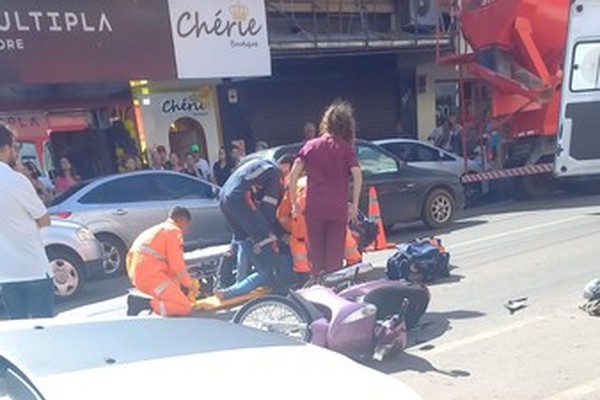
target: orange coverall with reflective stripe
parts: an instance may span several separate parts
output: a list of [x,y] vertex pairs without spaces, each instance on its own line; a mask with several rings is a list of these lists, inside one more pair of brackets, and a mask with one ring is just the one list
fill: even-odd
[[128,275],[134,287],[152,297],[151,305],[154,312],[161,315],[188,315],[191,311],[191,302],[182,291],[181,286],[192,288],[192,281],[187,271],[183,255],[183,241],[181,229],[172,220],[168,220],[143,232],[142,232],[135,241],[127,256],[127,269]]
[[[303,177],[298,180],[297,187],[298,192],[297,197],[299,203],[300,215],[296,218],[292,218],[291,211],[292,207],[289,193],[289,189],[285,191],[283,198],[277,211],[277,217],[281,225],[291,234],[290,243],[290,247],[294,263],[294,271],[300,273],[310,273],[310,266],[307,255],[307,244],[306,239],[307,235],[307,231],[305,219],[303,215],[306,199],[306,194],[307,178]],[[345,259],[348,266],[362,261],[362,257],[358,249],[357,243],[352,234],[351,230],[348,227],[346,232],[345,253]]]

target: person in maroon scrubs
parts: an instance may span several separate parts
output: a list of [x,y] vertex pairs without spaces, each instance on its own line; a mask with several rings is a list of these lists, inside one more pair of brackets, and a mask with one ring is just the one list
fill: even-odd
[[[307,226],[308,256],[311,266],[311,276],[316,278],[322,271],[333,272],[342,267],[344,252],[346,227],[349,219],[357,220],[358,206],[362,183],[362,175],[357,158],[354,145],[355,137],[355,122],[353,109],[350,103],[337,99],[325,112],[320,125],[320,136],[306,142],[298,154],[290,175],[290,194],[292,205],[292,213],[295,217],[300,213],[297,196],[297,180],[305,171],[307,176],[307,194],[304,214]],[[348,205],[348,192],[350,176],[352,177],[353,189],[351,203]]]

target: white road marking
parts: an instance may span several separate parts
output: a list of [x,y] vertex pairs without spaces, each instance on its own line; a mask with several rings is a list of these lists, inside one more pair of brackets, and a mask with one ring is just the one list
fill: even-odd
[[523,228],[508,231],[493,235],[489,235],[484,237],[463,242],[452,245],[448,245],[447,248],[450,250],[479,243],[504,237],[509,236],[513,236],[525,232],[538,230],[538,229],[561,224],[579,219],[583,219],[587,216],[579,215],[571,217],[553,221],[546,223],[530,226]]
[[549,316],[538,316],[517,321],[492,330],[446,343],[438,345],[431,350],[427,351],[427,354],[439,354],[454,350],[471,345],[471,344],[495,337],[508,333],[521,328],[525,326],[552,318]]
[[[579,399],[583,396],[598,392],[600,392],[600,378],[589,381],[579,385],[575,386],[553,395],[549,397],[544,398],[543,400],[572,400]],[[595,396],[594,398],[599,398]]]

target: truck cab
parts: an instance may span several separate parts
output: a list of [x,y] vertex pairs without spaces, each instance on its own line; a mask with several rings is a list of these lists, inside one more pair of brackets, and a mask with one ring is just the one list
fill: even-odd
[[570,7],[569,23],[562,89],[557,154],[555,166],[556,176],[563,177],[600,174],[600,24],[600,3],[596,0],[573,0]]

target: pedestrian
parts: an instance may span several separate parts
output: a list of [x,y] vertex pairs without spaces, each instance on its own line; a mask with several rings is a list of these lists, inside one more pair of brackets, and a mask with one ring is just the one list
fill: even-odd
[[40,229],[50,225],[50,218],[44,205],[36,193],[31,183],[24,175],[13,170],[16,165],[18,157],[18,150],[14,135],[7,127],[0,125],[0,203],[3,213],[3,221],[0,225],[0,253],[2,260],[0,267],[0,283],[5,310],[10,319],[19,319],[53,317],[54,293],[53,295],[52,272],[42,241]]
[[[297,186],[299,177],[305,170],[307,177],[307,192],[304,214],[307,227],[308,255],[311,266],[311,275],[316,278],[322,271],[331,272],[341,269],[344,255],[346,227],[349,219],[357,222],[358,214],[358,205],[362,183],[362,175],[354,148],[355,134],[354,112],[350,103],[338,99],[326,109],[320,125],[320,136],[306,142],[298,154],[290,175],[289,195],[291,199],[293,216],[300,216],[300,209]],[[352,201],[348,206],[348,191],[350,174],[353,182]]]
[[164,168],[166,164],[169,160],[166,148],[162,145],[159,145],[156,149],[156,151],[160,159],[160,163]]
[[220,146],[218,153],[218,161],[214,163],[213,168],[213,182],[219,186],[223,186],[231,174],[232,168],[230,159],[224,146]]
[[136,170],[140,171],[144,169],[144,165],[142,160],[140,156],[136,155],[134,158],[135,166]]
[[230,153],[231,164],[232,166],[232,170],[237,168],[241,159],[241,152],[238,146],[234,145],[232,145]]
[[22,167],[22,171],[32,184],[37,194],[45,205],[48,205],[54,197],[52,193],[48,190],[40,178],[41,177],[41,173],[35,164],[31,161],[26,161]]
[[156,149],[150,151],[150,169],[155,170],[163,170],[165,169],[160,155]]
[[[132,284],[140,291],[152,296],[152,300],[136,297],[128,297],[128,315],[135,315],[147,308],[151,308],[156,314],[164,316],[185,315],[190,314],[192,304],[182,289],[188,291],[197,292],[198,288],[194,283],[187,270],[184,259],[183,246],[183,238],[191,221],[191,214],[188,209],[181,207],[175,207],[169,211],[169,218],[164,222],[142,232],[134,242],[127,256],[126,264],[127,272]],[[193,298],[198,293],[193,293]]]
[[136,164],[134,156],[130,155],[125,155],[125,156],[122,163],[122,172],[133,172],[137,170]]
[[201,156],[201,147],[197,144],[193,144],[190,148],[190,153],[192,153],[196,161],[197,167],[201,174],[201,177],[209,181],[211,180],[210,166],[207,160]]
[[60,158],[60,171],[56,177],[55,182],[56,193],[58,194],[63,192],[75,185],[79,180],[80,182],[80,177],[76,173],[75,169],[69,158],[65,156]]
[[185,159],[185,163],[182,172],[188,175],[195,176],[193,177],[201,178],[202,174],[198,168],[198,163],[197,165],[196,159],[193,153],[188,153]]
[[169,159],[165,164],[165,169],[170,170],[177,172],[183,172],[183,168],[181,165],[179,157],[177,153],[173,152],[169,155]]
[[304,142],[305,142],[314,138],[317,136],[317,130],[315,124],[312,122],[308,121],[304,123],[303,130],[303,138]]

